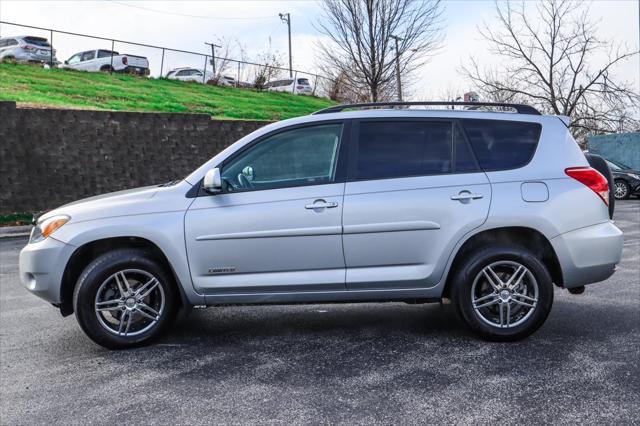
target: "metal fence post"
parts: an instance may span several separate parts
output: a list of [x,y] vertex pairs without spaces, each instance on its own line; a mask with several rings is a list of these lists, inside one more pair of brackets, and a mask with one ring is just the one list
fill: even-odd
[[294,76],[293,85],[292,93],[295,94],[296,89],[297,85],[297,74],[298,72],[296,71]]
[[53,30],[51,30],[50,33],[50,67],[53,67],[53,49],[54,51],[53,44]]
[[319,75],[316,74],[315,76],[314,85],[312,93],[312,96],[315,96],[316,90],[318,83]]
[[237,65],[237,72],[236,87],[239,87],[240,85],[240,62],[238,62]]
[[163,68],[165,52],[165,50],[163,47],[162,52],[161,65],[160,74],[160,78],[164,77],[163,76]]
[[113,70],[113,62],[114,52],[115,40],[112,40],[111,52],[110,67],[109,73],[112,74]]
[[[207,60],[208,56],[205,55],[205,59],[203,73],[203,84],[206,84],[206,70]],[[214,77],[215,79],[215,76]]]

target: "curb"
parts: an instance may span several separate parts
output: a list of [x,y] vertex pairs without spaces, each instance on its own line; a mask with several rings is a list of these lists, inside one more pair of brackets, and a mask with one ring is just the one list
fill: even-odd
[[0,227],[0,239],[9,238],[13,238],[29,236],[32,226],[28,225],[23,226],[14,226]]

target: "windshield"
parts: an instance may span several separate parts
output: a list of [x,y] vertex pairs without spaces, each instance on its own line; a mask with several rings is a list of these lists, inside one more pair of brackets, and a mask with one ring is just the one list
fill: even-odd
[[620,171],[621,170],[628,170],[632,169],[631,167],[626,165],[619,162],[615,162],[611,160],[607,160],[607,162],[612,170]]
[[302,79],[298,79],[298,84],[303,85],[310,85],[309,80],[305,78],[300,78]]

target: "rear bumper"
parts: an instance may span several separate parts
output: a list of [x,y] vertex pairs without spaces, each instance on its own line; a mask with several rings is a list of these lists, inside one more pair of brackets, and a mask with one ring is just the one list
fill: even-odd
[[623,233],[610,221],[604,223],[574,230],[557,236],[550,241],[557,255],[563,274],[564,288],[570,288],[577,287],[605,280],[614,273],[616,265],[620,262],[623,244]]

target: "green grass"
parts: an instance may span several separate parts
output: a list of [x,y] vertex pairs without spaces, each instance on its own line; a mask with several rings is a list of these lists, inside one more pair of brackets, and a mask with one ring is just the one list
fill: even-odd
[[0,63],[0,100],[10,100],[35,106],[127,111],[168,112],[187,112],[208,114],[215,118],[278,120],[304,115],[331,105],[331,100],[307,96],[298,96],[286,93],[262,92],[256,90],[214,86],[170,80],[145,78],[127,75],[83,72],[60,69],[44,69],[38,66],[31,66],[6,63]]
[[7,215],[0,215],[0,226],[8,226],[29,225],[32,221],[33,215],[29,214],[11,214]]

